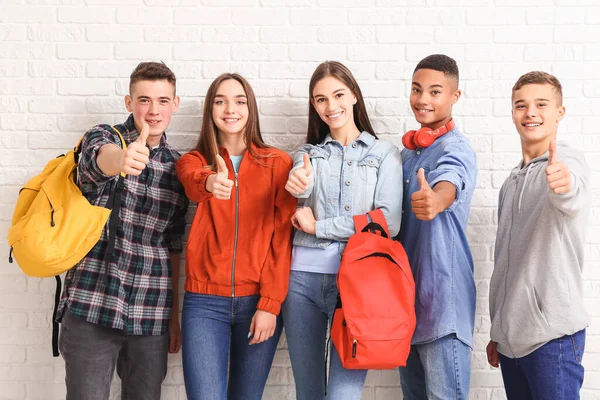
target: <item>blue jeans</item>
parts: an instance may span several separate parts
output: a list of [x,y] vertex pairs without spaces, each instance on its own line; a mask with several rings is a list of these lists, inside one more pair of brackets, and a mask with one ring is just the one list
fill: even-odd
[[252,318],[260,296],[224,297],[186,292],[184,297],[182,321],[182,352],[184,379],[188,399],[192,400],[261,399],[282,329],[281,317],[277,318],[277,326],[274,336],[262,343],[250,345],[248,336]]
[[339,356],[331,344],[330,351],[331,356],[327,394],[325,398],[325,354],[327,330],[336,306],[338,293],[336,281],[336,274],[325,274],[296,271],[291,271],[288,294],[282,306],[282,313],[296,389],[296,400],[307,400],[328,399],[341,400],[360,400],[367,370],[349,370],[342,367]]
[[467,400],[469,392],[471,367],[471,348],[456,338],[456,334],[451,334],[428,343],[412,345],[406,367],[399,368],[404,400]]
[[502,373],[507,399],[534,400],[550,399],[555,400],[575,400],[580,398],[579,393],[584,377],[584,368],[581,363],[585,346],[585,329],[571,335],[567,335],[553,340],[526,356],[519,358],[509,358],[499,353]]

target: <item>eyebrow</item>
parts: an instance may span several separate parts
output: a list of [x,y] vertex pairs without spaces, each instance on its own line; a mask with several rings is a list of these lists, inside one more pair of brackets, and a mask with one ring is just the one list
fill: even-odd
[[[434,88],[443,88],[443,85],[439,84],[434,84],[429,86],[429,89]],[[416,86],[420,88],[423,86],[417,82],[413,81],[412,84],[414,86]]]
[[[346,88],[341,88],[336,90],[331,94],[335,94],[342,91],[346,90]],[[319,96],[323,97],[326,95],[321,94],[317,94],[312,97],[314,98],[319,97]]]
[[[537,98],[533,100],[536,102],[542,101],[549,102],[551,101],[549,99],[541,98]],[[514,101],[514,104],[520,103],[524,103],[526,102],[522,99],[521,99]]]
[[[149,96],[142,95],[137,97],[139,99],[146,99],[151,100],[151,97]],[[168,100],[171,100],[171,97],[166,96],[162,96],[158,98],[161,100],[166,99]]]
[[[247,98],[247,96],[243,94],[239,94],[234,97],[236,98]],[[216,93],[215,98],[218,97],[226,97],[225,95],[221,94],[217,94]]]

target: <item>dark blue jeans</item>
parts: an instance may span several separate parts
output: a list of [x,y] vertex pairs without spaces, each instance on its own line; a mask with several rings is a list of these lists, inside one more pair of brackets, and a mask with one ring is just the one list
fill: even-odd
[[571,335],[567,335],[551,341],[527,356],[520,358],[509,358],[499,353],[500,361],[507,399],[530,400],[579,400],[579,392],[583,382],[584,374],[584,368],[581,363],[585,346],[585,329]]
[[260,296],[228,297],[198,294],[186,292],[184,298],[182,320],[182,352],[184,379],[188,400],[233,400],[240,399],[257,400],[261,399],[282,329],[282,319],[278,317],[276,330],[274,336],[262,343],[250,345],[248,336],[252,319]]

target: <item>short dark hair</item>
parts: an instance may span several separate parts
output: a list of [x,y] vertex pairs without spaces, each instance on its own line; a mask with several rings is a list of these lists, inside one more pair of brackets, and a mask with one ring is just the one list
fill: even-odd
[[450,57],[443,54],[434,54],[426,57],[420,61],[414,69],[413,74],[421,69],[429,69],[438,71],[443,73],[448,78],[456,79],[457,83],[459,80],[459,72],[457,64],[455,60]]
[[514,101],[514,93],[521,88],[526,85],[531,84],[548,84],[552,86],[557,96],[559,105],[562,105],[563,97],[562,90],[562,86],[559,80],[554,76],[546,72],[540,71],[532,71],[523,75],[519,78],[515,84],[512,89],[512,93],[511,97]]
[[129,90],[131,92],[134,84],[143,80],[149,81],[166,80],[173,85],[175,95],[176,79],[175,74],[162,62],[140,62],[130,75]]

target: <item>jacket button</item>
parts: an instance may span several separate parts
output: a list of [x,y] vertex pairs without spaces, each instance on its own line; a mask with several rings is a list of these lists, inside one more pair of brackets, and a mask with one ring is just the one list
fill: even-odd
[[374,163],[374,161],[373,160],[369,160],[369,164],[373,165]]
[[350,205],[348,204],[346,205],[345,206],[345,210],[348,211],[350,210]]
[[357,143],[353,143],[352,146],[353,148],[357,148]]
[[352,159],[351,161],[350,159],[347,163],[347,165],[351,166],[353,163]]
[[346,186],[349,186],[351,182],[350,180],[346,180],[345,182]]

